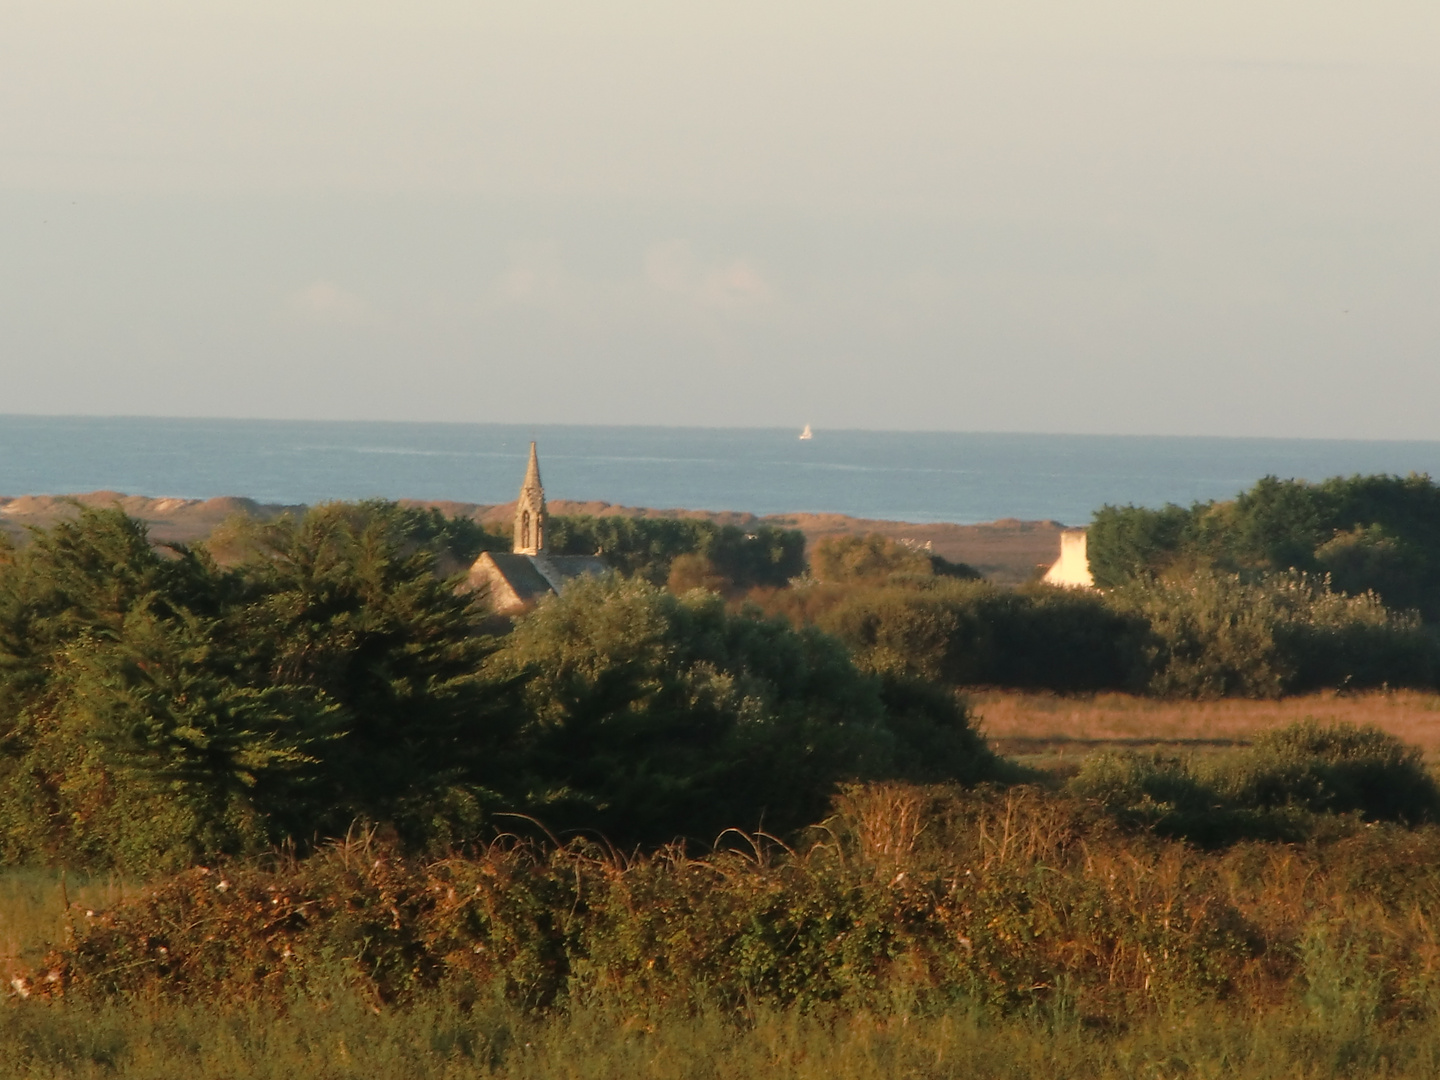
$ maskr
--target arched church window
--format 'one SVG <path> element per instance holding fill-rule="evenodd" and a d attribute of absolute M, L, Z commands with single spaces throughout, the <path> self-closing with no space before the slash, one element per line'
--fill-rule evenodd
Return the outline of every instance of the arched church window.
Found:
<path fill-rule="evenodd" d="M 528 548 L 530 545 L 530 512 L 527 510 L 522 512 L 521 521 L 521 548 Z"/>

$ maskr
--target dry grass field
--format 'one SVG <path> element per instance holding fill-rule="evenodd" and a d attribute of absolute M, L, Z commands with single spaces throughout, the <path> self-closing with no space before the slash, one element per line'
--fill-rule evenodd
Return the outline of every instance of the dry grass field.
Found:
<path fill-rule="evenodd" d="M 1275 700 L 1164 700 L 1114 693 L 1067 695 L 998 690 L 977 692 L 969 696 L 979 726 L 998 752 L 1037 767 L 1066 768 L 1096 750 L 1126 748 L 1205 752 L 1247 744 L 1258 732 L 1306 719 L 1374 725 L 1422 749 L 1431 766 L 1440 765 L 1440 694 L 1408 691 L 1349 693 L 1324 692 Z"/>

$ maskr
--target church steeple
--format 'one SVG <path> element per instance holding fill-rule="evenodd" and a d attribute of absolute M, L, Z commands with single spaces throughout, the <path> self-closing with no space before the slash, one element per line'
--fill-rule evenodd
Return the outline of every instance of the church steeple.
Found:
<path fill-rule="evenodd" d="M 532 440 L 526 474 L 516 503 L 513 551 L 519 554 L 536 555 L 544 553 L 547 527 L 547 514 L 536 449 L 536 444 Z"/>

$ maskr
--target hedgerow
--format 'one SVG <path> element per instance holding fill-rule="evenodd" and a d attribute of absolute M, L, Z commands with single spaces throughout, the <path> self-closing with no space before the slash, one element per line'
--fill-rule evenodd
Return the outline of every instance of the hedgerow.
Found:
<path fill-rule="evenodd" d="M 924 1014 L 965 1002 L 997 1015 L 1056 1007 L 1106 1023 L 1206 1001 L 1268 1001 L 1319 990 L 1348 926 L 1371 928 L 1362 970 L 1381 975 L 1380 1014 L 1398 1017 L 1423 1008 L 1437 990 L 1440 831 L 1383 825 L 1346 831 L 1315 847 L 1245 843 L 1212 853 L 1121 827 L 1092 801 L 1021 788 L 1003 792 L 881 785 L 849 789 L 805 845 L 789 849 L 762 835 L 731 834 L 730 843 L 702 858 L 671 848 L 628 858 L 586 842 L 555 846 L 504 840 L 468 856 L 418 862 L 359 835 L 302 860 L 224 864 L 192 870 L 158 883 L 136 902 L 80 919 L 75 938 L 23 977 L 25 994 L 89 998 L 139 991 L 204 999 L 270 998 L 343 983 L 384 1002 L 403 1002 L 438 988 L 473 1002 L 501 996 L 529 1010 L 603 1000 L 641 1011 L 784 1007 Z"/>

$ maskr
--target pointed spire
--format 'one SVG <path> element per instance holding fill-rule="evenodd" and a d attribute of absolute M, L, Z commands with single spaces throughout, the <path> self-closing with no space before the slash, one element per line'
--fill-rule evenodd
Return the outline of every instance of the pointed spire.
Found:
<path fill-rule="evenodd" d="M 540 477 L 536 444 L 532 440 L 526 474 L 516 504 L 513 552 L 518 554 L 537 555 L 544 552 L 548 526 L 544 492 Z"/>
<path fill-rule="evenodd" d="M 539 471 L 536 443 L 531 440 L 527 469 L 522 489 L 543 489 Z"/>

